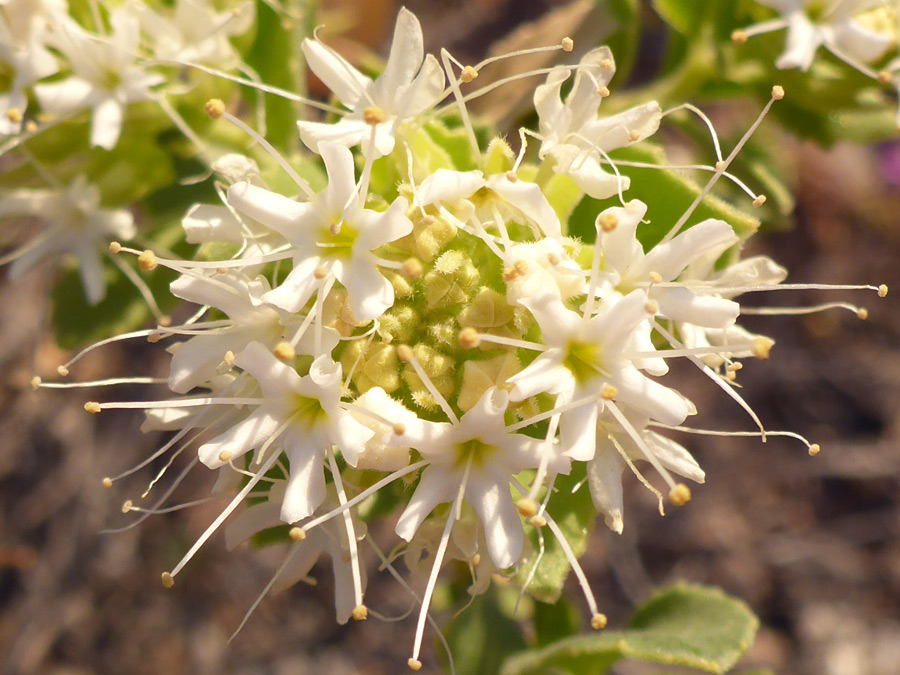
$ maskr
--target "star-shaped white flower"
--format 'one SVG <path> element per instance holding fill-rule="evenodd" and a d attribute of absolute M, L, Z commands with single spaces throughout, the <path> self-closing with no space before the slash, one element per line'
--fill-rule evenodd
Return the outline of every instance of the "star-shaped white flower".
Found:
<path fill-rule="evenodd" d="M 96 186 L 87 183 L 83 177 L 78 177 L 63 191 L 44 189 L 23 189 L 10 191 L 0 196 L 0 218 L 27 216 L 34 217 L 46 223 L 47 227 L 30 242 L 11 255 L 10 278 L 16 279 L 45 258 L 62 254 L 70 254 L 78 258 L 81 277 L 89 302 L 94 305 L 102 300 L 106 292 L 106 282 L 100 250 L 111 240 L 128 240 L 135 236 L 136 230 L 132 214 L 124 209 L 104 209 L 99 207 L 100 193 Z"/>
<path fill-rule="evenodd" d="M 615 72 L 613 57 L 608 47 L 601 47 L 587 52 L 577 68 L 572 89 L 565 101 L 561 101 L 561 87 L 571 74 L 572 67 L 560 66 L 550 72 L 545 83 L 536 88 L 534 96 L 535 109 L 539 117 L 539 129 L 542 139 L 540 158 L 550 156 L 554 161 L 554 171 L 567 175 L 587 194 L 598 199 L 607 198 L 630 186 L 629 177 L 618 177 L 605 171 L 599 161 L 600 151 L 607 153 L 642 140 L 656 132 L 662 115 L 659 103 L 651 102 L 605 118 L 598 118 L 597 112 L 603 98 L 609 93 L 607 86 Z"/>
<path fill-rule="evenodd" d="M 523 470 L 537 468 L 541 461 L 541 453 L 548 451 L 543 441 L 507 431 L 504 418 L 508 404 L 508 396 L 505 391 L 492 388 L 456 423 L 439 423 L 420 420 L 406 424 L 405 432 L 390 442 L 416 449 L 429 463 L 396 526 L 396 533 L 407 541 L 411 540 L 424 520 L 438 504 L 455 501 L 462 487 L 465 500 L 474 508 L 484 528 L 488 552 L 497 568 L 504 569 L 514 565 L 521 555 L 524 535 L 520 517 L 512 498 L 510 488 L 510 478 Z M 553 453 L 549 466 L 551 475 L 568 472 L 569 462 L 551 449 Z"/>
<path fill-rule="evenodd" d="M 290 312 L 298 312 L 320 286 L 323 275 L 332 275 L 346 288 L 353 316 L 360 322 L 368 322 L 384 313 L 394 302 L 393 286 L 381 273 L 372 251 L 409 233 L 413 225 L 405 214 L 408 202 L 399 196 L 384 213 L 361 208 L 357 192 L 352 154 L 346 147 L 332 143 L 320 143 L 319 150 L 325 163 L 329 179 L 328 187 L 312 202 L 302 203 L 245 182 L 239 182 L 228 189 L 228 201 L 231 206 L 282 235 L 295 249 L 293 268 L 282 284 L 265 295 L 265 300 Z"/>
<path fill-rule="evenodd" d="M 337 446 L 348 463 L 353 467 L 363 446 L 373 435 L 372 431 L 359 423 L 340 405 L 341 387 L 341 367 L 326 355 L 319 356 L 312 364 L 308 375 L 302 377 L 290 366 L 278 360 L 271 351 L 258 342 L 251 342 L 235 359 L 234 363 L 254 378 L 261 388 L 264 401 L 246 418 L 215 438 L 203 444 L 198 450 L 201 461 L 210 468 L 220 468 L 229 459 L 234 459 L 254 449 L 259 449 L 276 434 L 282 434 L 276 447 L 269 448 L 268 452 L 279 452 L 282 446 L 290 463 L 290 472 L 279 516 L 284 522 L 293 523 L 309 516 L 325 500 L 326 488 L 323 470 L 323 461 L 328 447 Z"/>
<path fill-rule="evenodd" d="M 405 122 L 418 116 L 432 107 L 443 97 L 445 78 L 439 63 L 431 54 L 425 58 L 422 31 L 418 19 L 403 7 L 398 14 L 390 54 L 382 74 L 374 81 L 361 73 L 341 56 L 317 40 L 306 39 L 301 45 L 309 67 L 351 112 L 336 122 L 328 124 L 303 121 L 298 122 L 299 132 L 304 143 L 317 153 L 320 142 L 331 141 L 350 147 L 360 144 L 364 153 L 370 152 L 367 140 L 372 135 L 372 114 L 383 119 L 375 125 L 374 154 L 376 158 L 392 152 L 396 137 Z M 365 110 L 369 110 L 370 121 L 366 121 Z"/>
<path fill-rule="evenodd" d="M 70 19 L 55 28 L 54 44 L 67 58 L 73 74 L 62 81 L 36 85 L 34 89 L 42 108 L 47 112 L 63 114 L 76 112 L 90 108 L 92 112 L 90 140 L 92 144 L 109 150 L 115 147 L 120 136 L 126 107 L 131 103 L 153 99 L 151 88 L 165 81 L 163 75 L 145 70 L 137 61 L 136 49 L 139 43 L 139 23 L 137 17 L 123 9 L 112 11 L 109 20 L 113 34 L 106 36 L 96 36 L 87 32 Z"/>

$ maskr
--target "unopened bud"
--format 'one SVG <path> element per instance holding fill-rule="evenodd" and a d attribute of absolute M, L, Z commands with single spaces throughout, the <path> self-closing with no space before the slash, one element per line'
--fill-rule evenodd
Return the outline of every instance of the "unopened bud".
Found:
<path fill-rule="evenodd" d="M 281 361 L 286 363 L 292 361 L 295 357 L 295 350 L 291 344 L 283 340 L 276 345 L 273 351 L 274 355 Z"/>
<path fill-rule="evenodd" d="M 670 501 L 674 506 L 679 507 L 688 503 L 691 499 L 691 492 L 689 487 L 683 483 L 677 483 L 670 491 L 668 496 Z"/>
<path fill-rule="evenodd" d="M 213 98 L 206 103 L 204 109 L 208 116 L 212 119 L 217 119 L 225 113 L 226 106 L 223 100 L 217 98 Z"/>
<path fill-rule="evenodd" d="M 144 271 L 152 271 L 158 267 L 158 263 L 154 252 L 148 249 L 141 253 L 138 258 L 138 266 Z"/>

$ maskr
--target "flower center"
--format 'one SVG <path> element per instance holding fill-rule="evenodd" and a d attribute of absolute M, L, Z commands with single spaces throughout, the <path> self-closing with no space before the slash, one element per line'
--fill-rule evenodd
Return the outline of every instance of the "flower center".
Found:
<path fill-rule="evenodd" d="M 490 456 L 495 453 L 496 449 L 494 446 L 485 443 L 476 438 L 456 445 L 456 456 L 454 468 L 462 468 L 471 459 L 474 466 L 481 467 Z"/>
<path fill-rule="evenodd" d="M 317 246 L 324 249 L 323 253 L 330 257 L 346 259 L 350 258 L 353 246 L 358 236 L 359 232 L 351 225 L 344 221 L 340 221 L 328 227 L 321 227 L 319 231 L 319 235 L 317 239 Z"/>
<path fill-rule="evenodd" d="M 830 3 L 826 0 L 807 0 L 804 10 L 811 22 L 818 22 L 824 18 L 829 8 Z"/>
<path fill-rule="evenodd" d="M 573 341 L 568 344 L 563 365 L 570 370 L 579 384 L 583 384 L 601 376 L 602 356 L 599 346 L 594 343 Z"/>
<path fill-rule="evenodd" d="M 308 429 L 313 428 L 317 423 L 325 418 L 326 414 L 319 399 L 300 395 L 296 395 L 293 400 L 293 412 L 292 416 L 296 421 L 297 424 Z"/>

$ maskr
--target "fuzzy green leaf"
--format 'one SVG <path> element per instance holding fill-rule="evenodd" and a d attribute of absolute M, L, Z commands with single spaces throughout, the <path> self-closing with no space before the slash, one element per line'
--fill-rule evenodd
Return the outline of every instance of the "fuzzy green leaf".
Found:
<path fill-rule="evenodd" d="M 524 648 L 525 643 L 518 625 L 501 611 L 497 603 L 496 592 L 492 589 L 485 594 L 475 598 L 469 608 L 451 624 L 446 636 L 454 660 L 455 672 L 459 675 L 496 675 L 508 656 Z"/>

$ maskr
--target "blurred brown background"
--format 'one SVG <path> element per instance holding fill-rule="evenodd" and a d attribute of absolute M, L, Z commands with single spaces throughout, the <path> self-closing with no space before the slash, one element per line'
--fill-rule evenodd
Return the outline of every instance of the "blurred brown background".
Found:
<path fill-rule="evenodd" d="M 618 537 L 598 528 L 583 563 L 612 626 L 621 625 L 654 587 L 678 578 L 719 585 L 750 603 L 764 624 L 746 662 L 797 675 L 897 675 L 900 671 L 900 415 L 900 320 L 894 298 L 850 293 L 841 296 L 869 305 L 871 318 L 862 323 L 848 313 L 749 320 L 745 324 L 777 339 L 771 360 L 749 364 L 740 375 L 746 396 L 770 429 L 795 430 L 822 444 L 822 453 L 813 460 L 795 441 L 773 438 L 766 445 L 752 439 L 681 438 L 695 451 L 709 478 L 688 506 L 660 519 L 652 496 L 629 480 L 625 536 Z M 27 383 L 35 372 L 48 377 L 65 358 L 46 337 L 36 341 L 43 319 L 48 276 L 35 272 L 15 286 L 0 278 L 0 633 L 0 661 L 6 673 L 272 674 L 405 672 L 415 619 L 394 623 L 367 622 L 340 627 L 334 623 L 329 562 L 317 566 L 318 587 L 300 586 L 265 600 L 233 644 L 225 641 L 280 561 L 271 551 L 225 551 L 221 535 L 206 545 L 169 592 L 161 588 L 158 575 L 176 562 L 217 513 L 215 504 L 152 519 L 121 535 L 99 535 L 100 529 L 125 523 L 118 506 L 143 491 L 148 473 L 104 491 L 99 481 L 152 452 L 160 437 L 139 433 L 139 415 L 112 411 L 97 419 L 82 412 L 89 393 L 31 392 Z M 890 185 L 887 156 L 898 149 L 840 146 L 829 151 L 784 140 L 796 177 L 797 227 L 756 237 L 747 251 L 768 253 L 791 270 L 790 281 L 890 284 L 900 291 L 900 188 Z M 407 5 L 421 17 L 429 51 L 446 45 L 465 62 L 481 57 L 494 41 L 516 29 L 534 34 L 533 21 L 563 4 L 537 0 L 415 0 Z M 73 370 L 73 379 L 166 372 L 162 350 L 137 341 L 97 352 Z M 698 403 L 698 427 L 751 428 L 741 412 L 697 373 L 683 367 L 678 387 Z M 370 12 L 342 41 L 360 40 L 378 51 L 389 36 L 396 5 L 390 1 L 346 2 L 328 4 L 352 25 L 352 8 Z M 400 613 L 399 588 L 369 560 L 369 605 L 391 614 Z M 755 299 L 753 303 L 805 304 L 838 299 L 834 293 L 811 292 Z M 578 2 L 556 15 L 560 36 L 572 33 L 580 21 Z M 197 471 L 195 483 L 177 493 L 186 501 L 207 494 L 211 477 Z M 117 388 L 121 400 L 148 397 L 148 389 Z M 435 649 L 429 637 L 425 672 L 437 672 Z M 660 671 L 627 663 L 616 670 L 622 674 Z M 554 40 L 542 23 L 543 44 Z"/>

